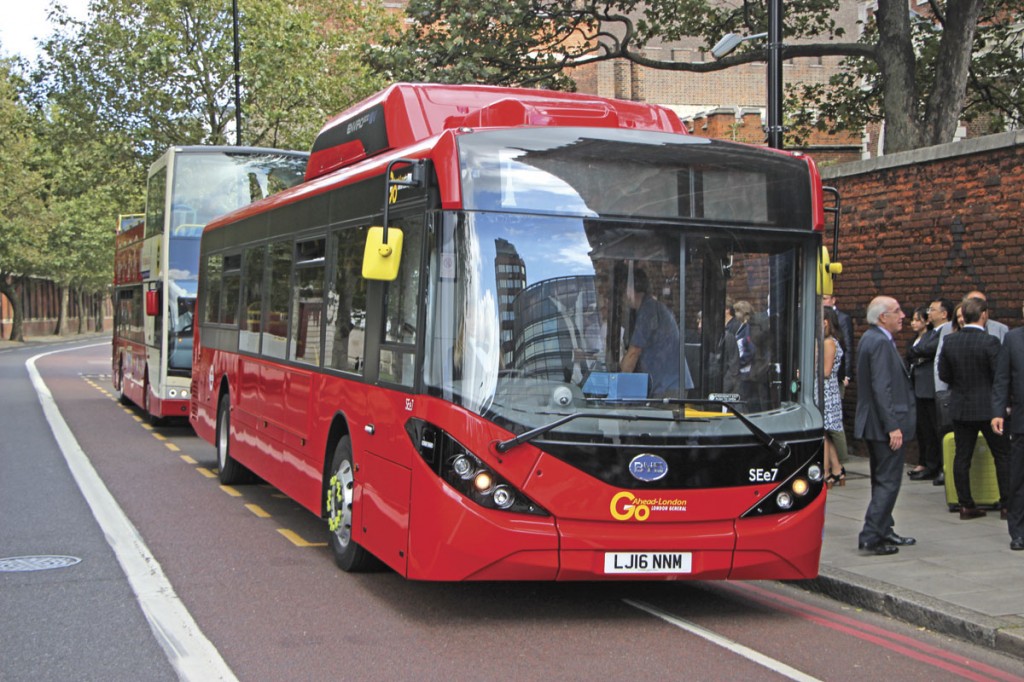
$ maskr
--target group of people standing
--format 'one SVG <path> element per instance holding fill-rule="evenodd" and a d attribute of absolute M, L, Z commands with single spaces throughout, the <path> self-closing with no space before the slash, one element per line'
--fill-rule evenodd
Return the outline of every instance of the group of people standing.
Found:
<path fill-rule="evenodd" d="M 1024 326 L 1009 332 L 1005 324 L 990 319 L 984 293 L 972 290 L 957 306 L 942 298 L 914 311 L 911 323 L 915 336 L 902 357 L 894 340 L 906 316 L 896 299 L 879 295 L 868 304 L 866 317 L 869 327 L 860 338 L 857 350 L 856 375 L 858 393 L 853 435 L 866 441 L 870 459 L 872 493 L 859 540 L 859 550 L 876 555 L 896 554 L 901 546 L 916 544 L 916 539 L 895 534 L 892 514 L 902 479 L 905 443 L 916 436 L 920 453 L 919 464 L 907 474 L 913 480 L 932 480 L 937 486 L 944 483 L 941 435 L 949 428 L 942 423 L 947 409 L 954 440 L 953 477 L 961 520 L 969 520 L 987 515 L 971 496 L 970 469 L 979 432 L 986 439 L 995 463 L 1001 518 L 1007 520 L 1012 550 L 1024 550 Z M 826 367 L 828 371 L 828 328 L 834 325 L 825 302 Z M 826 431 L 830 429 L 828 418 L 828 390 L 826 386 Z M 832 472 L 826 444 L 826 470 Z"/>

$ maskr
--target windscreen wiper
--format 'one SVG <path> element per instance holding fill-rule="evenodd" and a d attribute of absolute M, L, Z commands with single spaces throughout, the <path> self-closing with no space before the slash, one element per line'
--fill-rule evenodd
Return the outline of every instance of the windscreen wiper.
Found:
<path fill-rule="evenodd" d="M 685 399 L 677 402 L 707 405 L 720 405 L 725 407 L 742 423 L 746 426 L 757 439 L 761 443 L 779 459 L 775 463 L 775 467 L 780 465 L 791 455 L 791 446 L 786 442 L 777 439 L 751 421 L 748 417 L 738 410 L 733 402 L 720 399 Z"/>
<path fill-rule="evenodd" d="M 564 415 L 554 421 L 495 444 L 495 448 L 498 452 L 503 453 L 520 444 L 529 442 L 569 422 L 579 418 L 592 418 L 605 420 L 609 419 L 627 421 L 650 421 L 673 422 L 680 421 L 678 413 L 671 417 L 666 417 L 650 415 L 590 413 L 581 413 L 577 412 Z M 651 403 L 649 399 L 640 402 Z M 707 421 L 703 417 L 699 421 Z"/>

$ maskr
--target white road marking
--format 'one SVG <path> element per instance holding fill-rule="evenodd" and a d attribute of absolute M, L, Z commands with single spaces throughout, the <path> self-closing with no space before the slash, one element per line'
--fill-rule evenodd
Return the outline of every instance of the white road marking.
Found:
<path fill-rule="evenodd" d="M 791 679 L 803 682 L 820 682 L 816 678 L 800 671 L 777 660 L 686 620 L 682 619 L 649 604 L 628 599 L 622 601 L 633 607 L 646 612 L 668 623 L 724 648 L 753 662 Z"/>
<path fill-rule="evenodd" d="M 238 680 L 212 643 L 204 635 L 176 593 L 141 536 L 106 487 L 60 413 L 51 393 L 35 367 L 36 360 L 49 355 L 93 346 L 81 346 L 71 349 L 57 350 L 33 356 L 25 363 L 48 422 L 76 482 L 115 554 L 134 592 L 155 636 L 181 680 L 190 681 L 220 680 L 233 681 Z"/>

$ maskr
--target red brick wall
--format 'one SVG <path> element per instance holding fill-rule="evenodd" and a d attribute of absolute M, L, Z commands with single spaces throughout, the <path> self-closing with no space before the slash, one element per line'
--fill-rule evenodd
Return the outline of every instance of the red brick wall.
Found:
<path fill-rule="evenodd" d="M 991 317 L 1014 327 L 1021 325 L 1021 304 L 1024 299 L 1024 132 L 1000 134 L 823 169 L 824 182 L 841 190 L 843 210 L 838 257 L 844 268 L 836 283 L 837 304 L 855 320 L 857 339 L 866 327 L 864 312 L 871 299 L 879 294 L 897 297 L 908 317 L 896 342 L 902 350 L 913 339 L 908 320 L 914 308 L 942 296 L 956 302 L 973 288 L 986 292 Z M 846 393 L 847 428 L 851 430 L 856 398 L 856 384 Z M 916 459 L 916 445 L 908 450 L 908 459 Z"/>
<path fill-rule="evenodd" d="M 822 170 L 825 182 L 840 189 L 843 209 L 839 256 L 845 270 L 836 282 L 840 307 L 860 320 L 870 299 L 881 294 L 896 296 L 909 316 L 913 308 L 942 296 L 956 301 L 973 288 L 986 292 L 992 317 L 1015 327 L 1021 323 L 1021 307 L 1024 291 L 1024 132 L 996 135 L 885 157 L 873 161 L 833 166 Z M 907 324 L 901 342 L 909 339 L 911 333 Z"/>

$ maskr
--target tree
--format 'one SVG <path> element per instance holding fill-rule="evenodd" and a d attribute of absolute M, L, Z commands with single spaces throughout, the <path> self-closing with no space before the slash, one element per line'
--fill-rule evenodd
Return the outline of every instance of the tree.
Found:
<path fill-rule="evenodd" d="M 56 31 L 43 43 L 44 53 L 32 72 L 30 107 L 0 112 L 0 135 L 25 134 L 25 139 L 0 151 L 11 167 L 26 167 L 35 174 L 19 179 L 4 172 L 2 182 L 31 199 L 16 206 L 18 217 L 0 236 L 0 272 L 28 273 L 55 281 L 66 296 L 104 291 L 112 280 L 114 225 L 117 214 L 145 210 L 145 180 L 149 166 L 170 145 L 236 143 L 231 0 L 91 0 L 86 20 L 73 19 L 59 3 L 50 12 Z M 373 33 L 394 30 L 381 5 L 350 0 L 242 0 L 240 19 L 243 128 L 240 141 L 252 145 L 307 149 L 329 116 L 378 89 L 381 82 L 370 73 L 354 46 L 372 39 Z M 45 251 L 46 261 L 32 258 Z"/>
<path fill-rule="evenodd" d="M 783 59 L 836 55 L 849 61 L 830 85 L 809 88 L 793 101 L 802 105 L 796 122 L 824 127 L 856 129 L 868 120 L 886 120 L 885 152 L 892 152 L 951 141 L 959 119 L 981 113 L 1001 115 L 1003 121 L 1019 120 L 1024 107 L 1024 95 L 1018 85 L 1022 67 L 1020 33 L 1012 33 L 1024 16 L 1019 0 L 929 0 L 930 14 L 912 21 L 908 0 L 878 0 L 877 9 L 859 40 L 847 40 L 831 17 L 840 0 L 793 0 L 785 3 Z M 716 2 L 709 0 L 481 0 L 473 4 L 457 0 L 410 0 L 406 11 L 413 25 L 369 57 L 394 78 L 572 88 L 570 68 L 620 58 L 647 68 L 703 73 L 768 59 L 768 47 L 750 40 L 736 53 L 718 61 L 679 62 L 653 58 L 646 47 L 693 37 L 707 50 L 728 31 L 750 35 L 767 31 L 767 10 L 763 0 Z M 972 68 L 970 59 L 978 53 L 986 57 Z M 999 65 L 992 73 L 981 70 Z"/>
<path fill-rule="evenodd" d="M 62 108 L 73 122 L 114 134 L 127 133 L 134 142 L 133 154 L 152 160 L 168 146 L 178 144 L 225 144 L 236 142 L 231 1 L 227 0 L 93 0 L 86 20 L 76 20 L 58 7 L 52 15 L 59 29 L 45 45 L 48 58 L 39 66 L 40 93 Z M 371 75 L 352 46 L 372 39 L 375 33 L 389 30 L 387 16 L 378 4 L 345 0 L 262 0 L 240 3 L 241 68 L 243 125 L 241 142 L 252 145 L 270 144 L 306 148 L 329 115 L 377 90 L 381 82 Z"/>
<path fill-rule="evenodd" d="M 37 153 L 38 145 L 33 126 L 33 115 L 22 97 L 27 85 L 20 75 L 23 65 L 12 59 L 0 58 L 0 294 L 7 297 L 12 307 L 13 319 L 10 340 L 23 340 L 20 290 L 26 277 L 40 271 L 44 260 L 43 255 L 48 223 L 46 207 L 40 198 L 45 182 L 43 174 L 39 171 Z"/>

